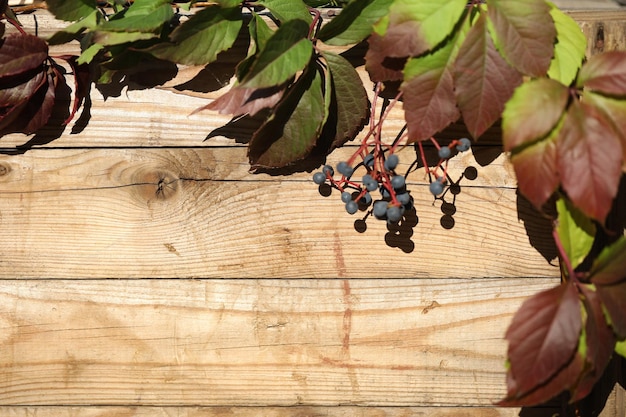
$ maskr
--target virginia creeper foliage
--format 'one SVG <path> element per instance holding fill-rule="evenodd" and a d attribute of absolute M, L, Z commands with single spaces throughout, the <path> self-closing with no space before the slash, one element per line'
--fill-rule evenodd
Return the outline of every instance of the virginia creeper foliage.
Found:
<path fill-rule="evenodd" d="M 609 219 L 626 165 L 626 53 L 613 51 L 585 58 L 586 40 L 577 23 L 546 0 L 362 0 L 340 1 L 308 0 L 218 0 L 205 7 L 191 9 L 197 1 L 137 0 L 131 1 L 47 0 L 48 10 L 69 25 L 46 40 L 24 32 L 6 0 L 0 0 L 0 136 L 14 132 L 31 134 L 48 125 L 54 106 L 67 106 L 65 124 L 69 123 L 89 93 L 92 81 L 99 87 L 124 82 L 148 68 L 182 65 L 211 66 L 228 62 L 231 89 L 196 111 L 213 111 L 233 115 L 233 121 L 254 117 L 261 120 L 247 147 L 252 171 L 286 169 L 357 139 L 354 155 L 334 167 L 326 165 L 312 177 L 319 186 L 339 191 L 347 213 L 363 212 L 386 222 L 392 232 L 398 224 L 416 226 L 414 201 L 399 165 L 399 151 L 408 144 L 418 151 L 408 165 L 424 169 L 430 181 L 429 190 L 436 199 L 452 189 L 446 165 L 457 152 L 464 152 L 497 122 L 501 121 L 503 147 L 515 169 L 519 190 L 539 211 L 554 206 L 553 231 L 563 277 L 561 285 L 537 294 L 523 303 L 508 329 L 507 395 L 500 405 L 535 405 L 568 390 L 572 402 L 585 397 L 600 377 L 614 352 L 626 356 L 626 241 L 621 230 L 610 230 Z M 348 48 L 364 43 L 367 47 L 362 59 L 374 87 L 370 95 L 347 55 L 330 51 L 327 45 Z M 463 122 L 472 136 L 441 144 L 436 136 L 450 124 Z M 72 41 L 80 40 L 81 56 L 50 57 L 47 47 Z M 407 125 L 398 132 L 388 132 L 385 121 L 391 109 L 402 107 Z M 319 6 L 342 6 L 341 13 L 323 25 Z M 74 78 L 74 100 L 65 98 L 67 67 Z M 438 162 L 428 164 L 424 145 L 435 147 Z M 233 52 L 244 49 L 245 57 Z"/>

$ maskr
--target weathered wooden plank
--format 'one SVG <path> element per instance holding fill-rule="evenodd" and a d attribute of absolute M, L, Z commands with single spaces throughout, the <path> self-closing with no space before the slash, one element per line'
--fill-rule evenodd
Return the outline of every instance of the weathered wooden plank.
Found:
<path fill-rule="evenodd" d="M 312 405 L 431 406 L 489 406 L 504 394 L 504 359 L 506 347 L 503 334 L 519 304 L 529 295 L 556 284 L 552 279 L 488 279 L 484 280 L 145 280 L 0 280 L 0 324 L 3 348 L 0 352 L 0 405 L 33 405 L 270 406 Z"/>
<path fill-rule="evenodd" d="M 456 407 L 352 407 L 348 406 L 332 407 L 216 407 L 212 408 L 204 407 L 35 407 L 0 407 L 0 415 L 7 417 L 262 417 L 434 417 L 518 417 L 520 410 L 516 408 Z M 560 412 L 560 408 L 544 408 L 541 412 L 553 414 L 541 414 L 543 415 L 554 415 Z M 607 414 L 600 417 L 617 417 L 612 414 Z"/>
<path fill-rule="evenodd" d="M 354 221 L 365 217 L 365 212 L 353 217 L 346 213 L 336 191 L 330 198 L 322 197 L 307 172 L 286 178 L 246 174 L 244 169 L 233 162 L 233 154 L 243 149 L 179 149 L 39 150 L 20 156 L 0 156 L 0 166 L 5 174 L 0 177 L 0 225 L 3 237 L 0 258 L 0 277 L 71 278 L 100 277 L 334 277 L 558 277 L 558 271 L 529 242 L 529 238 L 549 260 L 555 254 L 550 244 L 549 223 L 518 198 L 513 184 L 503 187 L 488 185 L 492 180 L 477 170 L 483 185 L 461 179 L 459 195 L 445 195 L 446 205 L 439 201 L 434 202 L 421 173 L 409 177 L 418 217 L 408 216 L 417 225 L 412 229 L 408 224 L 391 233 L 384 222 L 368 219 L 365 233 L 356 233 Z M 494 169 L 492 174 L 501 178 L 507 171 Z M 390 260 L 392 268 L 385 262 L 373 262 L 373 257 Z M 460 166 L 451 170 L 460 175 Z"/>

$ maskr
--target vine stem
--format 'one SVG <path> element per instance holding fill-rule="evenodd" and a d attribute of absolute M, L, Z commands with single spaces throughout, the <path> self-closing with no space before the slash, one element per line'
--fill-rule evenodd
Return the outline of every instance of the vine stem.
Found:
<path fill-rule="evenodd" d="M 569 279 L 573 280 L 577 282 L 578 278 L 576 274 L 569 258 L 562 243 L 557 231 L 556 227 L 553 227 L 552 233 L 557 249 L 559 253 L 559 257 L 565 266 Z"/>

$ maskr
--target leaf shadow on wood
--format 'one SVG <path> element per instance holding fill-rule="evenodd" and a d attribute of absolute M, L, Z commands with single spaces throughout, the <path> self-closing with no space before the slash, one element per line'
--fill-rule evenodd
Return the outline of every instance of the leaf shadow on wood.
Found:
<path fill-rule="evenodd" d="M 96 83 L 96 87 L 103 96 L 105 101 L 111 97 L 117 97 L 121 96 L 123 89 L 129 91 L 150 89 L 164 84 L 174 78 L 178 72 L 178 68 L 176 64 L 155 58 L 147 54 L 141 54 L 141 57 L 136 57 L 137 61 L 129 66 L 122 66 L 118 68 L 113 64 L 107 69 L 115 71 L 109 83 Z"/>
<path fill-rule="evenodd" d="M 615 354 L 611 361 L 589 395 L 574 405 L 569 403 L 569 394 L 566 392 L 554 399 L 544 404 L 531 407 L 523 407 L 519 413 L 519 417 L 552 417 L 555 415 L 562 417 L 597 417 L 602 413 L 613 390 L 619 384 L 622 388 L 626 388 L 626 360 Z"/>
<path fill-rule="evenodd" d="M 558 250 L 555 244 L 552 234 L 552 223 L 554 218 L 556 218 L 556 209 L 553 201 L 547 202 L 543 209 L 543 213 L 536 209 L 528 199 L 526 199 L 518 190 L 516 191 L 518 220 L 522 221 L 531 245 L 534 248 L 542 255 L 547 262 L 551 264 L 558 257 Z"/>

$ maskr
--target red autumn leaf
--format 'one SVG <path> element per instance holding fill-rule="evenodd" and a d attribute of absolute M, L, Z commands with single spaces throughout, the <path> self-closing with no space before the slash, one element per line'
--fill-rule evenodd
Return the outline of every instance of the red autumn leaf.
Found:
<path fill-rule="evenodd" d="M 481 14 L 469 31 L 466 38 L 459 51 L 454 73 L 457 102 L 465 123 L 473 137 L 477 138 L 489 128 L 501 115 L 505 104 L 512 95 L 514 90 L 522 81 L 522 75 L 507 63 L 498 52 L 487 32 L 486 17 Z"/>
<path fill-rule="evenodd" d="M 582 87 L 610 95 L 626 95 L 626 52 L 620 51 L 611 51 L 594 55 L 582 66 L 577 79 L 577 86 Z"/>
<path fill-rule="evenodd" d="M 610 318 L 612 327 L 617 336 L 621 340 L 626 339 L 626 281 L 623 281 L 618 284 L 610 285 L 597 285 L 596 289 L 597 294 L 605 308 Z"/>
<path fill-rule="evenodd" d="M 577 380 L 584 368 L 584 360 L 577 351 L 570 359 L 566 366 L 559 370 L 547 383 L 538 385 L 529 392 L 520 395 L 516 381 L 512 379 L 511 372 L 507 373 L 507 397 L 503 400 L 497 403 L 498 406 L 510 407 L 531 406 L 542 404 L 554 398 L 564 391 L 570 389 Z"/>
<path fill-rule="evenodd" d="M 584 372 L 575 389 L 572 396 L 572 401 L 577 401 L 583 398 L 589 394 L 595 384 L 602 375 L 611 358 L 616 342 L 616 338 L 614 333 L 605 318 L 600 300 L 597 294 L 586 286 L 580 284 L 579 289 L 584 296 L 583 304 L 587 313 L 587 319 L 585 327 L 586 336 L 585 339 L 587 345 Z"/>
<path fill-rule="evenodd" d="M 15 121 L 28 105 L 31 98 L 38 91 L 42 89 L 47 82 L 47 78 L 45 72 L 38 72 L 31 78 L 24 83 L 6 88 L 0 90 L 0 134 L 19 132 L 19 128 L 16 129 L 13 125 Z"/>
<path fill-rule="evenodd" d="M 231 114 L 236 117 L 240 115 L 247 114 L 253 116 L 263 109 L 272 107 L 278 103 L 282 97 L 284 92 L 284 86 L 273 87 L 258 89 L 260 88 L 249 88 L 238 86 L 234 86 L 229 91 L 207 105 L 197 109 L 194 113 L 205 109 L 212 110 L 217 110 L 221 114 Z"/>
<path fill-rule="evenodd" d="M 403 22 L 394 24 L 389 26 L 384 36 L 374 33 L 369 37 L 369 47 L 365 57 L 366 63 L 366 68 L 372 80 L 376 82 L 381 81 L 398 81 L 403 79 L 403 68 L 407 58 L 410 56 L 416 56 L 426 51 L 429 47 L 425 39 L 419 38 L 419 23 L 415 21 L 410 20 Z"/>
<path fill-rule="evenodd" d="M 544 0 L 526 0 L 522 3 L 518 0 L 487 0 L 488 15 L 495 32 L 496 45 L 501 53 L 511 65 L 524 74 L 538 77 L 546 74 L 549 68 L 553 54 L 553 44 L 556 37 L 556 30 L 555 25 L 550 15 L 550 5 Z"/>
<path fill-rule="evenodd" d="M 513 164 L 516 175 L 519 190 L 535 207 L 539 208 L 547 201 L 557 188 L 560 182 L 557 166 L 557 148 L 556 143 L 553 138 L 548 138 L 532 145 L 512 155 L 510 160 Z"/>
<path fill-rule="evenodd" d="M 508 354 L 511 376 L 514 382 L 514 392 L 509 392 L 509 398 L 520 398 L 547 382 L 564 366 L 570 361 L 577 347 L 582 325 L 578 292 L 573 284 L 565 283 L 555 288 L 538 293 L 524 302 L 514 317 L 506 334 L 506 338 L 509 343 Z"/>
<path fill-rule="evenodd" d="M 35 36 L 24 34 L 13 34 L 6 37 L 0 41 L 0 79 L 25 73 L 41 66 L 48 56 L 48 47 L 45 41 Z"/>
<path fill-rule="evenodd" d="M 592 283 L 598 285 L 610 285 L 617 284 L 626 279 L 626 238 L 622 238 L 611 245 L 605 248 L 595 260 L 589 274 Z"/>
<path fill-rule="evenodd" d="M 31 134 L 43 127 L 48 121 L 52 112 L 55 102 L 55 94 L 57 86 L 59 82 L 65 83 L 63 75 L 54 68 L 50 68 L 47 73 L 47 81 L 42 88 L 35 93 L 24 110 L 17 119 L 22 119 L 25 125 L 20 131 L 25 134 Z"/>
<path fill-rule="evenodd" d="M 610 122 L 606 120 L 598 109 L 584 102 L 574 101 L 565 116 L 564 123 L 557 140 L 558 152 L 557 166 L 560 173 L 562 186 L 567 193 L 571 201 L 587 215 L 602 222 L 610 210 L 613 199 L 616 195 L 622 170 L 622 155 L 620 141 Z"/>
<path fill-rule="evenodd" d="M 614 131 L 619 134 L 619 137 L 621 141 L 623 163 L 626 163 L 626 100 L 606 96 L 588 91 L 584 91 L 582 100 L 594 106 L 601 111 L 606 118 L 608 120 L 612 123 Z"/>

